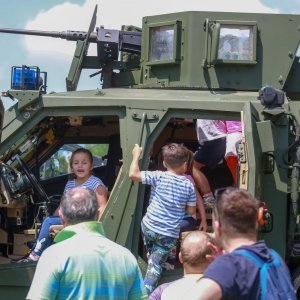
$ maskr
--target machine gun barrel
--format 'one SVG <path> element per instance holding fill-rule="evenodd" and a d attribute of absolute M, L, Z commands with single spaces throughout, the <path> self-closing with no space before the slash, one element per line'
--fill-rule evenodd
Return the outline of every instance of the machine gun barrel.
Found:
<path fill-rule="evenodd" d="M 70 31 L 72 30 L 64 31 L 51 31 L 29 30 L 18 29 L 6 28 L 0 28 L 0 33 L 19 34 L 24 35 L 41 36 L 64 39 L 70 41 L 74 41 L 83 40 L 86 38 L 87 32 L 83 31 Z M 118 50 L 132 53 L 141 53 L 141 32 L 128 31 L 110 30 L 117 33 L 117 40 L 113 41 L 118 45 Z M 97 28 L 97 32 L 91 32 L 89 39 L 89 42 L 96 43 L 104 41 L 108 42 L 110 40 L 106 38 L 106 33 L 110 31 L 106 29 L 102 28 Z"/>
<path fill-rule="evenodd" d="M 67 40 L 72 41 L 84 40 L 86 38 L 87 32 L 83 31 L 69 31 L 71 30 L 58 32 L 59 31 L 49 31 L 29 30 L 16 29 L 8 28 L 0 28 L 0 32 L 2 33 L 19 34 L 24 35 L 43 36 L 48 37 L 59 38 Z M 96 32 L 92 32 L 90 36 L 89 41 L 95 43 L 97 42 L 97 34 Z"/>

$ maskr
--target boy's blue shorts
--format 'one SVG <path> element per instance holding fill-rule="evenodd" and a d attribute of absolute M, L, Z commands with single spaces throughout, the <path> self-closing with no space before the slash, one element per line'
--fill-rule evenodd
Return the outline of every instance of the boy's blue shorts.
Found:
<path fill-rule="evenodd" d="M 203 145 L 200 145 L 194 154 L 194 157 L 195 161 L 204 165 L 210 169 L 214 169 L 223 159 L 225 155 L 226 147 L 226 137 L 222 137 L 217 139 L 205 142 Z"/>

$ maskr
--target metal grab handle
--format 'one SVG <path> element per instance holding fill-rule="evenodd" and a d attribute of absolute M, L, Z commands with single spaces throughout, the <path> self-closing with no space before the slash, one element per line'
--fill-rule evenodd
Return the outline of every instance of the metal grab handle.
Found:
<path fill-rule="evenodd" d="M 147 113 L 145 112 L 143 112 L 141 120 L 141 126 L 140 133 L 138 141 L 138 145 L 140 146 L 142 141 L 144 129 L 145 123 L 146 118 L 147 120 Z"/>

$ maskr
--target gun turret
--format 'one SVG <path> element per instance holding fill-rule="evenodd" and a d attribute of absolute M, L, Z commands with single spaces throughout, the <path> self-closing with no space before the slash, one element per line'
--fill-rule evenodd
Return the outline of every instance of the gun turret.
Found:
<path fill-rule="evenodd" d="M 139 62 L 139 55 L 141 52 L 142 34 L 141 29 L 133 26 L 128 26 L 122 29 L 130 29 L 130 31 L 122 30 L 116 30 L 106 29 L 102 27 L 97 27 L 95 31 L 97 9 L 97 5 L 96 5 L 88 31 L 52 31 L 26 30 L 6 28 L 0 28 L 0 33 L 18 34 L 27 35 L 51 37 L 64 39 L 70 41 L 77 41 L 76 48 L 70 68 L 68 76 L 66 79 L 66 86 L 68 91 L 76 90 L 78 82 L 82 69 L 99 69 L 101 70 L 91 75 L 91 77 L 101 73 L 102 85 L 103 88 L 111 86 L 112 75 L 111 74 L 113 70 L 119 69 L 120 71 L 129 69 L 124 60 L 119 61 L 119 55 L 120 51 L 129 53 L 135 57 L 131 62 L 131 66 L 135 67 Z M 97 43 L 97 56 L 88 56 L 88 48 L 90 43 Z M 133 60 L 136 64 L 132 64 Z"/>

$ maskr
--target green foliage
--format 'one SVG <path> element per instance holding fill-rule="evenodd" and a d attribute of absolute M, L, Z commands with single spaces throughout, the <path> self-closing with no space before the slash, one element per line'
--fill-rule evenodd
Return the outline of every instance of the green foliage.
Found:
<path fill-rule="evenodd" d="M 103 157 L 105 155 L 107 155 L 108 151 L 109 144 L 83 144 L 82 147 L 83 147 L 91 151 L 91 152 L 94 156 Z"/>
<path fill-rule="evenodd" d="M 69 172 L 69 163 L 66 158 L 67 157 L 61 156 L 59 158 L 58 156 L 59 164 L 60 174 L 65 174 Z"/>

